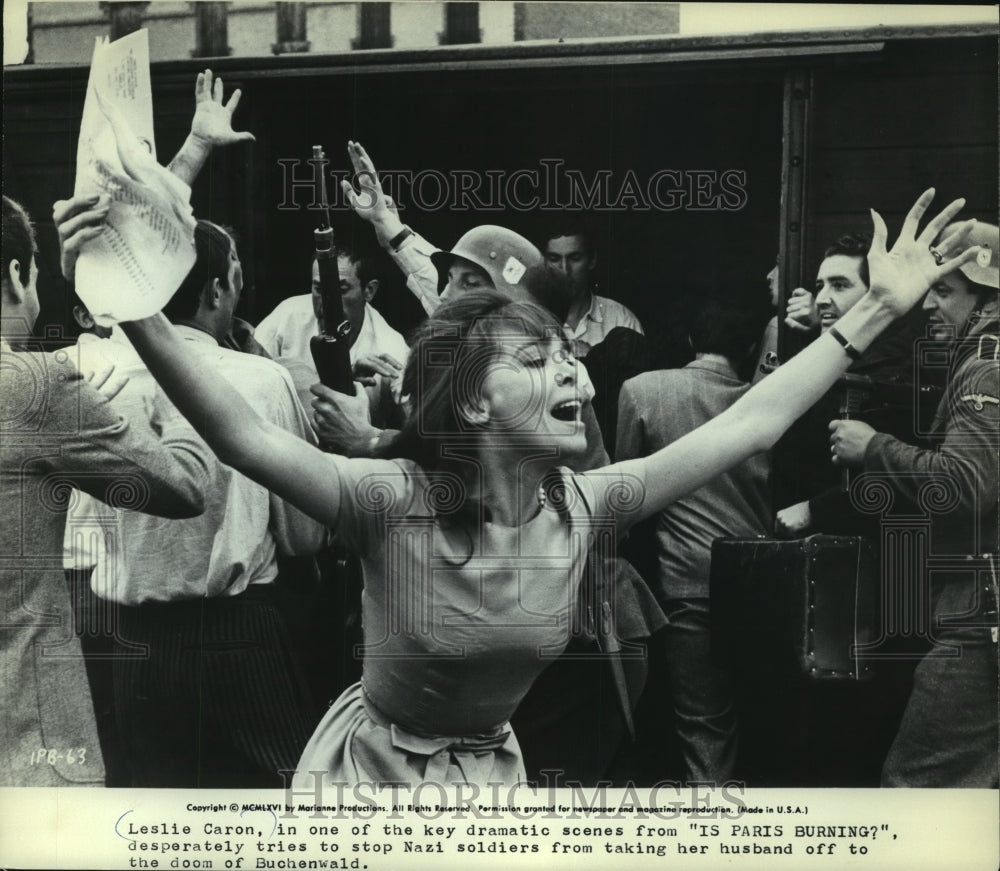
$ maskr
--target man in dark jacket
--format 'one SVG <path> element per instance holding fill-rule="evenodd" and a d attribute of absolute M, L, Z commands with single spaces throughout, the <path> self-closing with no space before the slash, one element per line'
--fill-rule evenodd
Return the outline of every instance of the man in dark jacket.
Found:
<path fill-rule="evenodd" d="M 777 512 L 775 526 L 779 536 L 796 537 L 813 533 L 842 534 L 878 533 L 870 520 L 851 510 L 850 499 L 843 484 L 841 471 L 831 465 L 826 437 L 828 421 L 842 415 L 847 388 L 861 400 L 852 402 L 851 414 L 869 422 L 873 427 L 909 439 L 913 437 L 913 391 L 907 388 L 913 382 L 915 342 L 926 328 L 927 313 L 917 308 L 892 325 L 848 370 L 848 374 L 879 382 L 882 387 L 878 392 L 859 387 L 836 386 L 794 425 L 775 451 L 783 460 L 777 473 L 776 498 L 786 506 Z M 872 240 L 865 234 L 847 234 L 828 247 L 817 273 L 815 305 L 822 333 L 828 330 L 867 293 L 869 280 L 866 257 Z M 789 462 L 790 451 L 796 459 Z"/>

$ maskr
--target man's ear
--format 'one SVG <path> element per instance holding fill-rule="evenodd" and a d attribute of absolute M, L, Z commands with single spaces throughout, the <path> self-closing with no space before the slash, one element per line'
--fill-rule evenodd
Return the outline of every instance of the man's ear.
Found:
<path fill-rule="evenodd" d="M 597 264 L 597 252 L 590 254 L 587 267 L 588 271 L 593 271 Z"/>
<path fill-rule="evenodd" d="M 24 290 L 26 286 L 26 282 L 22 281 L 21 270 L 21 263 L 16 259 L 12 259 L 9 264 L 8 270 L 8 274 L 3 276 L 3 283 L 4 291 L 9 294 L 14 302 L 22 302 L 24 298 Z"/>
<path fill-rule="evenodd" d="M 207 305 L 210 310 L 215 310 L 220 307 L 223 294 L 223 289 L 220 279 L 215 277 L 207 287 L 205 300 Z"/>
<path fill-rule="evenodd" d="M 367 283 L 363 289 L 363 295 L 366 302 L 371 302 L 377 294 L 380 284 L 379 279 L 372 279 Z"/>
<path fill-rule="evenodd" d="M 75 320 L 80 327 L 85 330 L 91 330 L 95 328 L 95 323 L 89 312 L 81 304 L 75 304 L 72 309 L 72 313 Z"/>

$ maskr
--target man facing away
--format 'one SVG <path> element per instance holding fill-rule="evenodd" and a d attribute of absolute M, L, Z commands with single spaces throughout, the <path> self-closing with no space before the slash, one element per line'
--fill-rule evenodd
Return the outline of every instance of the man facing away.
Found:
<path fill-rule="evenodd" d="M 97 518 L 110 533 L 107 546 L 100 550 L 91 582 L 94 594 L 113 604 L 119 628 L 113 675 L 115 721 L 128 783 L 134 787 L 269 787 L 283 784 L 278 770 L 293 768 L 319 717 L 280 612 L 282 590 L 277 555 L 312 556 L 326 543 L 326 529 L 255 483 L 217 461 L 217 483 L 208 496 L 204 515 L 188 521 L 154 522 L 132 512 L 117 511 L 102 519 L 101 506 L 80 502 L 81 517 Z M 189 354 L 221 374 L 269 422 L 309 440 L 314 438 L 287 371 L 273 361 L 220 346 L 229 332 L 242 289 L 242 269 L 233 239 L 221 227 L 200 220 L 195 230 L 196 264 L 164 310 L 186 340 Z M 126 339 L 91 342 L 87 351 L 112 354 L 131 379 L 130 388 L 152 392 L 156 384 Z M 147 645 L 149 655 L 136 659 L 134 645 Z"/>
<path fill-rule="evenodd" d="M 105 772 L 80 642 L 73 632 L 69 594 L 59 566 L 70 487 L 77 487 L 99 499 L 129 504 L 136 517 L 139 510 L 167 517 L 193 517 L 203 510 L 214 466 L 207 448 L 178 414 L 159 402 L 156 428 L 146 418 L 130 419 L 120 413 L 116 402 L 87 383 L 64 350 L 50 354 L 30 349 L 30 335 L 39 314 L 35 236 L 29 217 L 19 205 L 4 196 L 0 389 L 0 550 L 5 558 L 0 583 L 0 783 L 5 786 L 103 785 Z M 94 211 L 106 211 L 108 204 L 95 198 L 85 204 Z"/>
<path fill-rule="evenodd" d="M 663 510 L 656 521 L 657 576 L 652 586 L 668 621 L 663 633 L 662 662 L 666 669 L 686 781 L 722 784 L 733 778 L 737 748 L 736 717 L 730 674 L 713 662 L 710 649 L 709 588 L 712 542 L 723 536 L 753 537 L 770 535 L 771 511 L 768 487 L 770 460 L 762 453 L 733 468 Z M 688 338 L 697 358 L 683 368 L 643 373 L 625 382 L 620 393 L 616 460 L 620 461 L 648 455 L 669 444 L 721 413 L 751 388 L 737 374 L 756 349 L 761 330 L 760 319 L 727 301 L 709 300 L 695 315 Z M 650 680 L 647 694 L 659 688 Z"/>

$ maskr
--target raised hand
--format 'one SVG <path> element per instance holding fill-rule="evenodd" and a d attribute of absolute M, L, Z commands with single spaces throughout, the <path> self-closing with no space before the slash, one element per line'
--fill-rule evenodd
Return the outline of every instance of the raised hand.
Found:
<path fill-rule="evenodd" d="M 348 155 L 352 163 L 353 179 L 359 190 L 355 190 L 354 184 L 346 180 L 341 182 L 342 189 L 352 208 L 359 217 L 373 225 L 380 242 L 384 244 L 400 232 L 403 228 L 396 205 L 383 191 L 374 164 L 361 144 L 354 141 L 348 141 Z"/>
<path fill-rule="evenodd" d="M 255 137 L 247 131 L 237 132 L 232 129 L 232 117 L 241 99 L 241 89 L 235 89 L 227 103 L 223 103 L 224 84 L 222 78 L 213 78 L 213 73 L 209 68 L 197 76 L 195 91 L 196 106 L 191 128 L 191 135 L 211 146 L 221 146 L 243 141 L 254 141 Z"/>
<path fill-rule="evenodd" d="M 815 305 L 815 295 L 801 287 L 793 291 L 787 302 L 785 324 L 790 328 L 804 333 L 815 327 L 818 321 Z"/>
<path fill-rule="evenodd" d="M 973 246 L 952 258 L 949 252 L 957 247 L 974 224 L 974 220 L 959 223 L 936 247 L 932 244 L 940 232 L 965 205 L 964 197 L 953 201 L 926 225 L 922 232 L 916 234 L 920 221 L 934 197 L 935 191 L 931 187 L 920 196 L 908 212 L 899 235 L 891 249 L 886 248 L 888 233 L 885 222 L 879 214 L 872 209 L 873 239 L 868 257 L 871 297 L 897 317 L 911 309 L 931 285 L 966 262 L 975 259 L 980 250 L 980 246 Z"/>
<path fill-rule="evenodd" d="M 104 231 L 110 206 L 110 198 L 106 193 L 96 197 L 76 197 L 55 202 L 53 206 L 53 220 L 59 237 L 61 265 L 62 272 L 67 281 L 73 282 L 75 275 L 75 265 L 80 252 L 85 243 L 99 236 Z"/>

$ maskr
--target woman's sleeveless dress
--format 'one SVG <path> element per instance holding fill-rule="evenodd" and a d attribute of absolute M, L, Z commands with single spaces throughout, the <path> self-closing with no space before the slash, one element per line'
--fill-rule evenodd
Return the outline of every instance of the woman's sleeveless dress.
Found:
<path fill-rule="evenodd" d="M 459 504 L 460 479 L 430 479 L 411 461 L 332 459 L 341 481 L 342 504 L 336 532 L 345 545 L 362 556 L 365 581 L 363 597 L 364 648 L 362 680 L 345 691 L 328 711 L 305 748 L 293 784 L 297 791 L 314 789 L 314 771 L 327 784 L 367 782 L 516 783 L 525 779 L 520 750 L 507 721 L 538 675 L 563 652 L 573 630 L 570 618 L 588 554 L 613 534 L 607 514 L 598 520 L 595 505 L 603 505 L 616 476 L 603 473 L 578 475 L 561 468 L 562 486 L 534 518 L 517 528 L 482 522 L 473 534 L 447 524 L 448 511 Z"/>

